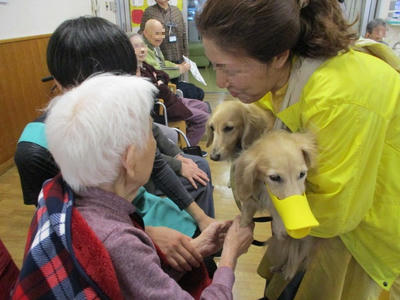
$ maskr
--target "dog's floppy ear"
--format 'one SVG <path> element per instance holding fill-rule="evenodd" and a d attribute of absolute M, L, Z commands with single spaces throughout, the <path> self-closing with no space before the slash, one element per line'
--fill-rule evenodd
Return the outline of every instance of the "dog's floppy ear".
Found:
<path fill-rule="evenodd" d="M 315 135 L 310 132 L 306 132 L 304 133 L 294 133 L 293 136 L 294 137 L 296 142 L 299 146 L 302 151 L 307 167 L 310 168 L 314 167 L 316 163 L 317 153 L 317 143 Z"/>
<path fill-rule="evenodd" d="M 238 200 L 242 201 L 247 199 L 251 197 L 253 193 L 255 181 L 257 177 L 256 170 L 256 164 L 254 159 L 251 159 L 252 155 L 249 155 L 249 153 L 243 152 L 239 158 L 234 162 L 235 170 L 234 175 L 235 183 L 234 181 L 235 187 L 234 185 L 236 195 L 239 199 Z"/>
<path fill-rule="evenodd" d="M 244 125 L 243 132 L 241 139 L 241 147 L 242 149 L 246 149 L 261 135 L 264 130 L 263 126 L 259 125 L 264 123 L 260 120 L 260 116 L 256 114 L 252 114 L 250 110 L 246 107 L 242 114 L 243 122 Z"/>
<path fill-rule="evenodd" d="M 212 144 L 214 137 L 214 132 L 215 131 L 211 130 L 211 125 L 210 120 L 211 120 L 210 118 L 207 122 L 206 127 L 206 135 L 207 139 L 206 143 L 206 147 L 208 147 Z"/>

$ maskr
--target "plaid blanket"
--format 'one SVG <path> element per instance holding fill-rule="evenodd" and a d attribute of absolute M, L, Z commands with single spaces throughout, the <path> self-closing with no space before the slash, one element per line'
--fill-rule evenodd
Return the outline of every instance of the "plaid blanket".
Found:
<path fill-rule="evenodd" d="M 14 294 L 12 299 L 109 299 L 116 300 L 123 299 L 111 259 L 107 251 L 75 207 L 73 206 L 74 200 L 73 192 L 63 180 L 60 174 L 54 178 L 46 181 L 39 196 L 38 206 L 30 227 L 27 240 L 23 265 L 16 285 Z M 211 282 L 204 264 L 200 267 L 186 273 L 178 283 L 181 287 L 187 291 L 196 299 L 200 299 L 202 292 Z M 131 218 L 134 226 L 143 229 L 143 220 L 136 214 Z M 163 266 L 167 264 L 166 258 L 155 243 L 156 250 Z"/>
<path fill-rule="evenodd" d="M 64 183 L 60 175 L 45 183 L 39 198 L 38 206 L 29 230 L 23 265 L 14 292 L 13 299 L 122 299 L 117 278 L 109 254 L 82 217 L 73 205 L 73 191 Z"/>

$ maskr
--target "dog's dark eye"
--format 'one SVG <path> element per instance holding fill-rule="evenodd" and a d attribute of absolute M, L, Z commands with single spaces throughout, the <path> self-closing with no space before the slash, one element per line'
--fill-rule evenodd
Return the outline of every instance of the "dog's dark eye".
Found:
<path fill-rule="evenodd" d="M 229 132 L 229 131 L 233 130 L 233 126 L 228 126 L 224 127 L 223 131 L 225 132 Z"/>
<path fill-rule="evenodd" d="M 214 131 L 214 128 L 211 124 L 210 129 L 212 131 Z"/>
<path fill-rule="evenodd" d="M 299 178 L 300 179 L 302 178 L 305 177 L 306 173 L 307 172 L 303 171 L 301 173 L 300 171 Z"/>
<path fill-rule="evenodd" d="M 271 181 L 277 182 L 281 182 L 282 180 L 282 178 L 278 175 L 270 175 L 269 177 Z"/>

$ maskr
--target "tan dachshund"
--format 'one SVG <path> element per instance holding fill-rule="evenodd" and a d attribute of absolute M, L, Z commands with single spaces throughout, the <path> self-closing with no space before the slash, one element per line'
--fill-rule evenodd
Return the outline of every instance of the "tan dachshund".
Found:
<path fill-rule="evenodd" d="M 266 131 L 270 130 L 273 126 L 275 118 L 271 112 L 263 109 L 255 104 L 244 104 L 238 101 L 225 101 L 218 106 L 208 120 L 206 128 L 207 132 L 207 147 L 211 146 L 211 151 L 210 158 L 215 161 L 232 160 L 239 154 L 242 149 L 246 149 L 258 138 Z"/>
<path fill-rule="evenodd" d="M 273 271 L 282 271 L 285 278 L 289 279 L 293 277 L 302 265 L 306 263 L 314 243 L 314 238 L 309 237 L 299 240 L 294 239 L 288 236 L 282 221 L 270 199 L 266 186 L 278 199 L 283 199 L 293 195 L 302 195 L 305 191 L 305 182 L 308 170 L 314 166 L 317 152 L 315 137 L 309 133 L 292 133 L 282 130 L 272 130 L 259 138 L 249 149 L 245 150 L 235 162 L 234 181 L 234 197 L 240 201 L 242 209 L 241 225 L 245 226 L 251 222 L 256 211 L 267 209 L 273 218 L 272 225 L 273 237 L 266 243 L 269 245 L 268 250 L 272 256 Z"/>

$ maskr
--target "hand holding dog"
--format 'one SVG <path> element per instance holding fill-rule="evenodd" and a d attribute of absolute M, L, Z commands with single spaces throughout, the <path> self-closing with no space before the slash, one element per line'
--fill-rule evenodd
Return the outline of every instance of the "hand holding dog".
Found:
<path fill-rule="evenodd" d="M 236 266 L 237 258 L 248 251 L 248 249 L 251 244 L 253 240 L 254 222 L 245 227 L 240 227 L 240 216 L 237 216 L 234 220 L 226 235 L 224 243 L 223 248 L 221 259 L 219 265 L 220 267 L 225 266 L 230 267 L 234 270 Z"/>
<path fill-rule="evenodd" d="M 192 240 L 192 245 L 200 252 L 203 257 L 206 257 L 215 253 L 222 248 L 226 234 L 230 227 L 233 221 L 218 221 L 212 223 L 206 228 L 202 232 L 198 237 Z"/>
<path fill-rule="evenodd" d="M 189 237 L 175 230 L 165 227 L 156 227 L 146 226 L 146 232 L 152 239 L 157 245 L 165 255 L 167 260 L 171 267 L 181 272 L 188 271 L 192 270 L 192 267 L 199 267 L 203 259 L 202 256 L 195 246 L 190 242 L 194 241 Z"/>

